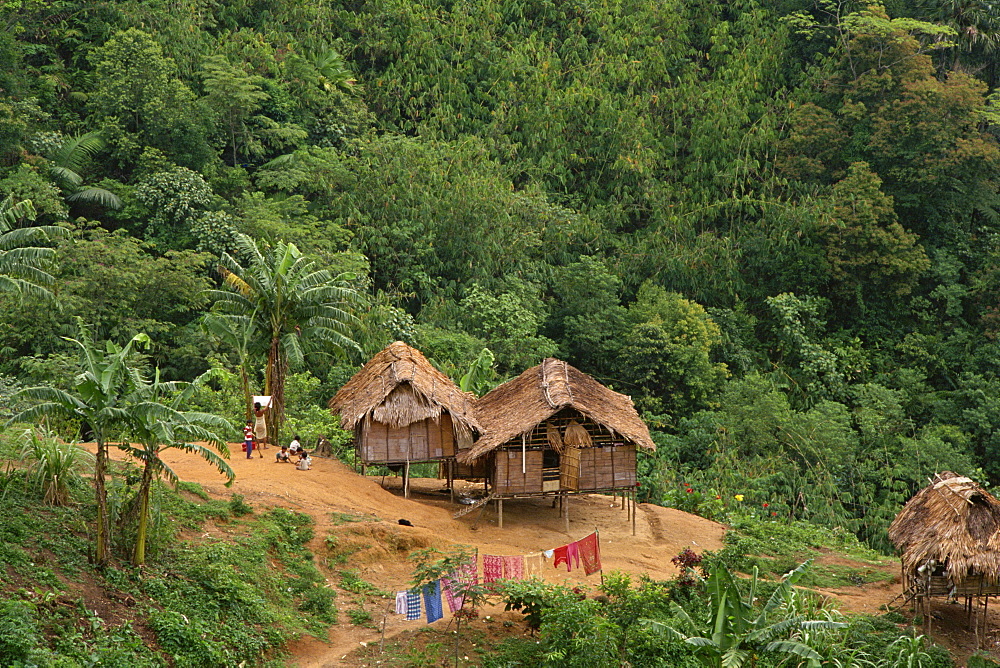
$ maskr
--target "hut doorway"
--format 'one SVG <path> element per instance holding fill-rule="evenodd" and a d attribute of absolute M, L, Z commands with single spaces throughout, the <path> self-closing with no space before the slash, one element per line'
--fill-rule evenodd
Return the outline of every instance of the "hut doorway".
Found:
<path fill-rule="evenodd" d="M 560 490 L 561 466 L 561 459 L 559 451 L 549 448 L 544 448 L 542 452 L 542 492 L 554 492 Z"/>

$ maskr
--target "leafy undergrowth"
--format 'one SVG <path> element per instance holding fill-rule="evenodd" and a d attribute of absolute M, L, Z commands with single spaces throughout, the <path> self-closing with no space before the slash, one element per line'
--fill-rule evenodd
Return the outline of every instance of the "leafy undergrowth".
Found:
<path fill-rule="evenodd" d="M 127 565 L 125 529 L 115 543 L 120 561 L 100 571 L 88 563 L 94 514 L 92 491 L 81 483 L 73 489 L 74 506 L 61 508 L 44 506 L 17 471 L 0 475 L 0 666 L 129 666 L 227 667 L 240 665 L 283 666 L 282 649 L 288 640 L 307 632 L 324 638 L 328 627 L 337 621 L 335 594 L 305 547 L 313 535 L 312 517 L 278 508 L 255 514 L 238 496 L 229 502 L 209 501 L 197 486 L 185 485 L 179 494 L 162 487 L 156 494 L 154 553 L 142 569 Z M 117 489 L 114 494 L 128 499 L 128 489 Z"/>
<path fill-rule="evenodd" d="M 853 534 L 840 528 L 831 529 L 802 522 L 784 523 L 748 517 L 734 519 L 724 538 L 725 547 L 707 557 L 709 561 L 718 560 L 730 568 L 748 574 L 756 567 L 763 575 L 782 576 L 804 561 L 812 560 L 814 564 L 799 583 L 806 587 L 832 588 L 858 586 L 876 582 L 890 582 L 898 573 L 898 560 L 870 549 L 859 541 Z"/>

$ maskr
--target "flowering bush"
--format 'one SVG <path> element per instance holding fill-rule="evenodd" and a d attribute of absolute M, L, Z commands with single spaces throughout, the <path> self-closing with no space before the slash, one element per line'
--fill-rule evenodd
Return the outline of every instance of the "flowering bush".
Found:
<path fill-rule="evenodd" d="M 667 507 L 671 507 L 710 519 L 721 519 L 725 512 L 726 505 L 723 501 L 721 495 L 714 490 L 703 491 L 690 483 L 682 483 L 677 486 L 669 488 L 664 495 L 661 504 Z"/>

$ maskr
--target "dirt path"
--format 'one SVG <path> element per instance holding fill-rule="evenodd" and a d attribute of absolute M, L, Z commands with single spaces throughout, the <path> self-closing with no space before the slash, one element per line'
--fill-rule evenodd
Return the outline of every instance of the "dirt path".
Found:
<path fill-rule="evenodd" d="M 314 457 L 312 471 L 298 471 L 291 465 L 274 463 L 274 448 L 263 451 L 264 458 L 246 459 L 235 444 L 230 464 L 237 475 L 233 487 L 225 488 L 225 479 L 197 457 L 180 451 L 168 451 L 163 458 L 182 480 L 200 483 L 211 496 L 224 499 L 239 493 L 255 508 L 278 506 L 308 514 L 316 520 L 315 537 L 311 549 L 320 559 L 330 553 L 324 540 L 332 533 L 345 540 L 356 539 L 366 547 L 352 555 L 348 568 L 357 569 L 364 580 L 388 592 L 406 588 L 412 569 L 405 556 L 414 548 L 460 544 L 477 548 L 480 553 L 504 555 L 527 554 L 553 548 L 599 530 L 604 570 L 647 575 L 655 579 L 669 579 L 677 572 L 669 559 L 688 546 L 698 552 L 721 549 L 724 525 L 673 509 L 646 504 L 638 505 L 636 536 L 619 501 L 604 495 L 583 495 L 571 498 L 569 532 L 549 499 L 525 499 L 504 503 L 504 528 L 499 528 L 493 503 L 481 515 L 478 509 L 456 520 L 452 514 L 463 506 L 451 503 L 440 479 L 411 480 L 411 499 L 402 498 L 400 478 L 364 478 L 336 460 Z M 307 636 L 290 644 L 291 663 L 302 668 L 359 665 L 348 654 L 379 641 L 379 631 L 354 625 L 342 615 L 340 623 L 330 629 L 327 643 Z M 895 585 L 824 592 L 841 601 L 844 611 L 874 613 L 899 592 Z M 547 581 L 595 586 L 600 581 L 597 574 L 587 578 L 581 570 L 567 571 L 551 569 L 544 576 Z M 408 622 L 391 613 L 386 618 L 386 638 L 420 628 L 421 622 Z M 377 518 L 383 522 L 343 523 L 343 515 Z M 382 612 L 375 610 L 372 619 L 381 625 Z M 399 526 L 398 519 L 407 519 L 413 527 Z M 434 625 L 445 628 L 447 617 Z"/>

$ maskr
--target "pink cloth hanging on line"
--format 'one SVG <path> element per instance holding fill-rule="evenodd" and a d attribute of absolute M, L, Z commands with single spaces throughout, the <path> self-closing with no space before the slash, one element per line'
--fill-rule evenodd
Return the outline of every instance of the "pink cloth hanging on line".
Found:
<path fill-rule="evenodd" d="M 578 568 L 580 567 L 580 559 L 578 542 L 574 542 L 567 545 L 567 567 L 569 571 L 571 561 L 573 567 Z"/>
<path fill-rule="evenodd" d="M 499 556 L 483 554 L 483 584 L 489 584 L 503 578 L 503 558 Z"/>
<path fill-rule="evenodd" d="M 590 535 L 576 542 L 578 549 L 580 558 L 586 575 L 590 575 L 602 569 L 600 553 L 599 538 L 598 534 L 595 532 Z"/>
<path fill-rule="evenodd" d="M 514 556 L 507 556 L 503 557 L 503 577 L 506 579 L 515 579 L 519 580 L 524 578 L 524 558 L 521 554 Z"/>
<path fill-rule="evenodd" d="M 463 607 L 464 603 L 464 595 L 455 592 L 461 586 L 449 578 L 441 578 L 441 592 L 444 599 L 448 606 L 450 612 L 455 613 Z"/>

